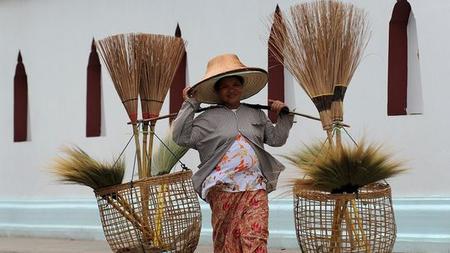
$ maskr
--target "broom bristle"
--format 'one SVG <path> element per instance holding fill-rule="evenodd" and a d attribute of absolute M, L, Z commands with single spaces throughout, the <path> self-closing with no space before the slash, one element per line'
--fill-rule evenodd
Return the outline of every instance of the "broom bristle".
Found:
<path fill-rule="evenodd" d="M 326 80 L 331 78 L 327 75 L 328 63 L 327 59 L 330 54 L 329 42 L 332 38 L 330 32 L 330 23 L 335 22 L 330 18 L 335 18 L 331 14 L 331 7 L 336 3 L 333 1 L 319 1 L 311 3 L 306 3 L 293 6 L 290 9 L 289 15 L 284 14 L 284 19 L 274 19 L 273 28 L 273 39 L 271 42 L 276 50 L 274 53 L 276 57 L 280 51 L 284 60 L 285 66 L 295 77 L 307 94 L 311 97 L 315 97 L 330 94 L 332 94 L 333 88 L 331 82 Z"/>
<path fill-rule="evenodd" d="M 61 181 L 72 184 L 81 184 L 90 187 L 95 190 L 109 186 L 121 184 L 124 176 L 125 168 L 125 164 L 123 158 L 113 163 L 108 163 L 96 161 L 80 148 L 76 147 L 68 148 L 70 147 L 65 147 L 63 151 L 65 155 L 55 159 L 51 170 L 57 175 Z"/>
<path fill-rule="evenodd" d="M 332 53 L 331 42 L 334 38 L 334 33 L 332 25 L 340 18 L 336 14 L 337 3 L 334 1 L 318 1 L 311 3 L 306 3 L 293 6 L 290 9 L 289 15 L 284 14 L 286 23 L 281 19 L 274 19 L 273 24 L 273 39 L 269 42 L 273 45 L 275 57 L 283 56 L 279 60 L 284 62 L 285 66 L 297 80 L 300 85 L 307 94 L 314 102 L 321 115 L 322 123 L 325 129 L 329 128 L 331 123 L 331 116 L 330 112 L 333 90 L 332 76 L 330 76 L 329 63 L 329 58 Z M 277 53 L 281 51 L 281 55 Z"/>
<path fill-rule="evenodd" d="M 141 79 L 140 94 L 143 118 L 145 119 L 158 116 L 173 79 L 178 66 L 185 52 L 184 41 L 180 38 L 171 36 L 148 34 L 139 34 L 138 37 L 141 42 L 141 52 L 142 50 L 141 64 L 142 68 L 141 73 L 142 74 Z"/>
<path fill-rule="evenodd" d="M 139 50 L 139 42 L 135 34 L 120 34 L 108 37 L 97 42 L 100 54 L 109 72 L 115 88 L 132 122 L 137 121 L 137 111 L 139 88 L 140 63 L 138 64 L 140 55 Z"/>
<path fill-rule="evenodd" d="M 342 12 L 343 20 L 340 26 L 341 31 L 338 35 L 337 42 L 339 53 L 334 57 L 336 62 L 337 70 L 334 83 L 335 87 L 334 92 L 334 100 L 332 105 L 333 117 L 333 121 L 343 121 L 343 101 L 346 91 L 357 68 L 361 60 L 363 51 L 366 47 L 369 40 L 369 30 L 365 11 L 350 4 L 343 4 Z"/>
<path fill-rule="evenodd" d="M 343 146 L 341 150 L 335 149 L 321 143 L 308 146 L 303 150 L 284 157 L 295 167 L 312 179 L 312 183 L 317 189 L 331 193 L 354 192 L 361 187 L 396 175 L 406 170 L 405 169 L 402 162 L 395 161 L 387 152 L 383 151 L 382 146 L 378 145 L 367 145 L 363 141 L 356 147 Z M 299 186 L 304 183 L 304 179 L 291 181 L 293 186 Z"/>
<path fill-rule="evenodd" d="M 357 29 L 365 26 L 364 13 L 350 4 L 346 4 L 333 0 L 322 0 L 308 3 L 299 4 L 291 7 L 289 13 L 283 13 L 284 19 L 274 18 L 272 28 L 272 39 L 268 41 L 273 47 L 274 55 L 284 62 L 285 66 L 297 80 L 301 87 L 314 102 L 321 115 L 324 128 L 331 123 L 331 104 L 333 99 L 335 86 L 338 79 L 344 79 L 337 84 L 350 82 L 348 78 L 342 78 L 353 74 L 360 60 L 362 51 L 361 45 L 365 45 L 364 35 L 366 30 Z"/>

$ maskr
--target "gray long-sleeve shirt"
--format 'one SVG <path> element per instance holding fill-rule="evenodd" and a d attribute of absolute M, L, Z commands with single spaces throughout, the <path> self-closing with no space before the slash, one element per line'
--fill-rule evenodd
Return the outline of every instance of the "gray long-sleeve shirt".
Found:
<path fill-rule="evenodd" d="M 235 137 L 240 133 L 247 139 L 254 150 L 258 158 L 261 171 L 267 180 L 266 188 L 268 192 L 273 191 L 276 187 L 280 172 L 286 168 L 282 164 L 264 149 L 264 143 L 274 147 L 282 146 L 286 141 L 288 137 L 289 131 L 293 123 L 293 116 L 289 115 L 280 115 L 277 122 L 274 126 L 264 112 L 259 109 L 252 108 L 243 104 L 234 112 L 226 107 L 222 106 L 207 110 L 194 118 L 195 111 L 199 108 L 200 104 L 194 99 L 190 98 L 184 102 L 176 118 L 173 123 L 173 139 L 179 145 L 184 146 L 198 150 L 201 163 L 198 165 L 199 169 L 193 176 L 194 187 L 197 193 L 201 194 L 201 186 L 206 177 L 210 174 L 233 143 Z"/>

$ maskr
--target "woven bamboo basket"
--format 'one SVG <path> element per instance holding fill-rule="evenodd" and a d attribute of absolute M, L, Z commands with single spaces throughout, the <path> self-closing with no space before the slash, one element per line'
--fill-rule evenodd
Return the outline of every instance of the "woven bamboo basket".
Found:
<path fill-rule="evenodd" d="M 113 251 L 118 253 L 174 252 L 194 252 L 199 240 L 201 225 L 201 214 L 200 205 L 191 180 L 192 174 L 190 170 L 159 176 L 155 176 L 124 184 L 103 188 L 95 191 L 105 237 Z"/>
<path fill-rule="evenodd" d="M 332 194 L 314 189 L 311 181 L 305 180 L 303 184 L 297 184 L 294 188 L 294 211 L 297 239 L 302 252 L 327 253 L 343 252 L 379 253 L 392 252 L 396 236 L 396 227 L 391 195 L 391 189 L 388 184 L 380 183 L 372 184 L 359 189 L 357 194 Z"/>

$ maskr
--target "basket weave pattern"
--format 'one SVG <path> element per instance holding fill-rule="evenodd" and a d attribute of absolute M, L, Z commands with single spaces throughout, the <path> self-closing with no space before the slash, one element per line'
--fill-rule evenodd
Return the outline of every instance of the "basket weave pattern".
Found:
<path fill-rule="evenodd" d="M 392 203 L 390 186 L 386 184 L 374 184 L 361 188 L 357 194 L 332 194 L 316 190 L 310 183 L 298 185 L 294 188 L 294 209 L 296 232 L 299 245 L 303 252 L 328 252 L 332 253 L 339 252 L 354 252 L 369 253 L 382 252 L 380 253 L 392 252 L 396 236 L 396 227 Z"/>
<path fill-rule="evenodd" d="M 189 170 L 161 176 L 147 178 L 129 183 L 108 187 L 95 191 L 104 232 L 106 238 L 112 250 L 119 253 L 131 252 L 194 252 L 199 240 L 201 225 L 201 214 L 199 202 L 191 180 L 192 172 Z"/>

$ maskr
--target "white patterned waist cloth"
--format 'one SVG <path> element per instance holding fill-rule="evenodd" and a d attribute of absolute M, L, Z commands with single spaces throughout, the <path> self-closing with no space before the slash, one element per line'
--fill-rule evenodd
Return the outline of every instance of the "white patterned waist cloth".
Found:
<path fill-rule="evenodd" d="M 240 133 L 236 138 L 234 142 L 218 164 L 208 177 L 203 181 L 201 198 L 206 199 L 208 193 L 211 188 L 215 186 L 220 188 L 222 191 L 231 192 L 254 191 L 262 189 L 266 190 L 266 180 L 259 168 L 259 163 L 255 152 L 246 139 Z"/>

